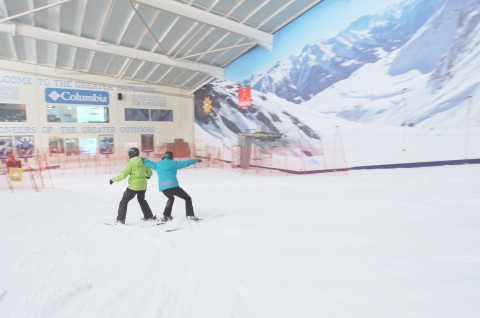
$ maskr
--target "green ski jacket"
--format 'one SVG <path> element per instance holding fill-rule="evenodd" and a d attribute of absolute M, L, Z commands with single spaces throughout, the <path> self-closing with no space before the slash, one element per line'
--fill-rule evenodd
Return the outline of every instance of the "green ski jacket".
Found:
<path fill-rule="evenodd" d="M 141 157 L 132 157 L 129 161 L 121 173 L 117 176 L 111 179 L 114 182 L 122 181 L 129 176 L 128 185 L 129 189 L 137 191 L 146 190 L 147 186 L 147 176 L 149 179 L 152 175 L 152 170 L 145 165 Z"/>

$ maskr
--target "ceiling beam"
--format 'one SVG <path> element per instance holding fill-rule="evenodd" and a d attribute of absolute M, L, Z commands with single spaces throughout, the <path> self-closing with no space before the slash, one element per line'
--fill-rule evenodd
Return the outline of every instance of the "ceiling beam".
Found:
<path fill-rule="evenodd" d="M 73 0 L 64 0 L 59 2 L 47 5 L 34 9 L 30 10 L 11 16 L 1 19 L 0 18 L 0 23 L 3 23 L 7 21 L 12 20 L 19 17 L 37 12 L 38 11 L 44 10 L 54 6 L 62 5 L 63 4 L 71 1 Z"/>
<path fill-rule="evenodd" d="M 223 29 L 227 31 L 247 37 L 260 45 L 270 51 L 273 51 L 273 35 L 234 21 L 188 5 L 172 0 L 134 0 L 135 2 L 147 5 L 158 9 L 176 14 L 192 20 L 198 21 L 202 23 Z"/>
<path fill-rule="evenodd" d="M 204 81 L 197 85 L 187 94 L 192 95 L 197 91 L 197 90 L 206 85 L 210 83 L 216 79 L 212 77 L 209 77 Z"/>
<path fill-rule="evenodd" d="M 0 32 L 5 32 L 15 35 L 28 37 L 33 39 L 86 49 L 129 58 L 136 59 L 177 67 L 206 73 L 219 79 L 224 79 L 224 69 L 222 68 L 195 62 L 174 60 L 164 55 L 111 44 L 63 33 L 27 25 L 15 24 L 0 24 Z"/>

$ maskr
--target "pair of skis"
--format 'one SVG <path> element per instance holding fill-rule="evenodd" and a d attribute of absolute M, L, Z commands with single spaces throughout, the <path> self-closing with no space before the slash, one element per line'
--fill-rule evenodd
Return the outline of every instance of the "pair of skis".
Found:
<path fill-rule="evenodd" d="M 141 225 L 142 228 L 147 227 L 157 226 L 165 224 L 165 222 L 156 222 L 158 223 L 147 224 Z M 108 226 L 130 226 L 127 224 L 123 224 L 111 223 L 105 222 L 104 224 Z M 176 231 L 181 229 L 180 227 L 178 228 L 168 229 L 164 231 L 166 232 L 171 232 Z"/>
<path fill-rule="evenodd" d="M 156 226 L 164 225 L 165 224 L 169 222 L 160 221 L 162 222 L 153 222 L 150 224 L 142 224 L 141 226 L 142 228 Z M 178 228 L 168 229 L 164 231 L 166 232 L 171 232 L 176 231 L 181 229 L 180 227 Z"/>
<path fill-rule="evenodd" d="M 149 227 L 158 226 L 166 224 L 172 221 L 164 222 L 166 221 L 158 221 L 152 222 L 147 221 L 146 223 L 141 225 L 142 228 Z M 120 226 L 124 226 L 127 224 L 113 223 L 105 222 L 105 225 L 112 226 L 118 225 Z M 171 232 L 176 231 L 181 229 L 181 227 L 176 228 L 164 230 L 167 232 Z M 198 222 L 202 220 L 203 219 L 198 219 L 193 222 Z M 190 221 L 191 220 L 187 221 L 190 222 Z"/>

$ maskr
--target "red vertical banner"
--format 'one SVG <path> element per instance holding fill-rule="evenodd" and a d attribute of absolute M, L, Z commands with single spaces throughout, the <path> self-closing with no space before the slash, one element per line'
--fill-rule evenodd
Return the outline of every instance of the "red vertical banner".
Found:
<path fill-rule="evenodd" d="M 251 96 L 251 88 L 249 87 L 242 87 L 238 89 L 238 107 L 241 108 L 246 108 L 251 107 L 252 103 Z"/>

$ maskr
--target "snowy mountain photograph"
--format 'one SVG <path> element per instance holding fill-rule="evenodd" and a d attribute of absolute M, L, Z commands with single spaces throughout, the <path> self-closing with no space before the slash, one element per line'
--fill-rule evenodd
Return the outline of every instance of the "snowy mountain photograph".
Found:
<path fill-rule="evenodd" d="M 324 38 L 319 34 L 318 41 L 306 43 L 300 53 L 290 55 L 288 59 L 279 60 L 269 69 L 241 81 L 219 81 L 206 85 L 195 93 L 196 136 L 207 144 L 219 144 L 225 147 L 236 145 L 238 133 L 258 129 L 284 135 L 276 145 L 298 145 L 319 148 L 318 153 L 327 154 L 329 146 L 340 132 L 342 139 L 342 147 L 349 166 L 480 158 L 480 83 L 475 75 L 480 69 L 480 1 L 426 0 L 411 0 L 392 3 L 386 7 L 358 17 L 334 37 Z M 237 90 L 241 87 L 252 87 L 252 107 L 238 109 Z M 358 149 L 358 138 L 370 139 L 371 149 Z M 367 152 L 379 153 L 374 161 L 364 156 Z M 206 97 L 212 105 L 208 112 L 202 107 Z M 246 67 L 240 58 L 231 68 Z M 387 154 L 393 152 L 402 152 L 392 161 Z M 421 145 L 417 149 L 407 144 Z M 324 146 L 317 146 L 320 139 Z"/>

